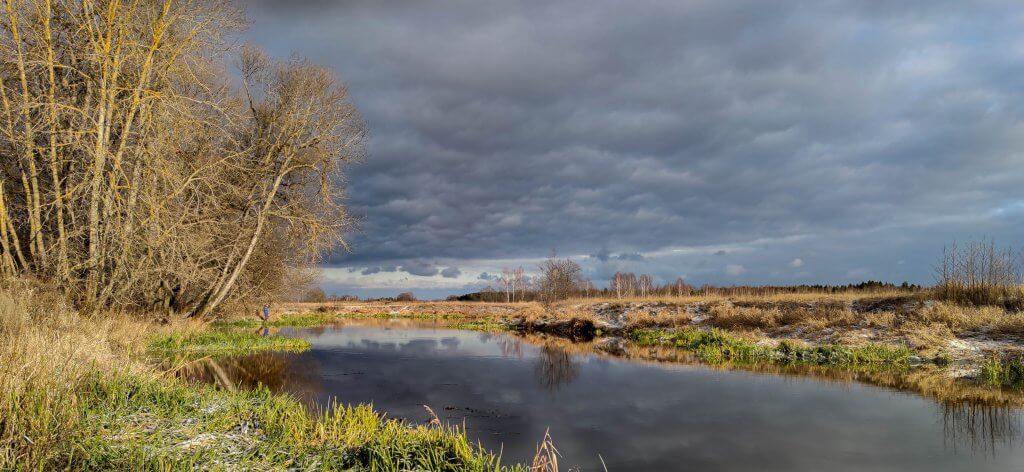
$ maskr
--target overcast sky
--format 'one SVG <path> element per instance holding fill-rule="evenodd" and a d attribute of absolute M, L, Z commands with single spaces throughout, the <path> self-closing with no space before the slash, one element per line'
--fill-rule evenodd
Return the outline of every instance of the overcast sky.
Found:
<path fill-rule="evenodd" d="M 617 270 L 651 273 L 659 283 L 683 276 L 692 283 L 739 284 L 844 283 L 872 279 L 932 283 L 935 262 L 948 242 L 990 237 L 1007 244 L 1024 245 L 1024 10 L 1014 1 L 733 1 L 565 0 L 561 1 L 255 0 L 249 3 L 249 39 L 281 58 L 295 53 L 331 67 L 346 83 L 371 132 L 366 163 L 350 168 L 348 193 L 352 212 L 363 219 L 361 232 L 349 236 L 353 252 L 335 254 L 325 266 L 323 287 L 329 292 L 382 295 L 409 289 L 424 297 L 476 290 L 504 266 L 523 266 L 530 272 L 550 252 L 576 259 L 599 286 Z"/>

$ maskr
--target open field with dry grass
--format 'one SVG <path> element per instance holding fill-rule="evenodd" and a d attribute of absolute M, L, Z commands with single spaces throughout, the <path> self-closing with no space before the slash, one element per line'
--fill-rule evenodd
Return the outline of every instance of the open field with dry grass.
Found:
<path fill-rule="evenodd" d="M 461 320 L 496 323 L 529 331 L 545 331 L 566 334 L 575 329 L 589 330 L 593 333 L 618 335 L 638 329 L 718 328 L 750 339 L 766 341 L 795 340 L 814 345 L 862 346 L 872 344 L 906 347 L 918 356 L 977 362 L 996 356 L 1003 358 L 1019 357 L 1024 349 L 1024 313 L 991 306 L 970 306 L 934 300 L 927 291 L 911 293 L 894 291 L 878 293 L 845 292 L 832 294 L 805 293 L 730 297 L 714 296 L 614 299 L 572 299 L 545 306 L 539 303 L 417 302 L 343 302 L 319 304 L 303 303 L 280 304 L 276 310 L 283 315 L 314 314 L 325 320 L 333 316 L 360 317 L 402 317 Z"/>

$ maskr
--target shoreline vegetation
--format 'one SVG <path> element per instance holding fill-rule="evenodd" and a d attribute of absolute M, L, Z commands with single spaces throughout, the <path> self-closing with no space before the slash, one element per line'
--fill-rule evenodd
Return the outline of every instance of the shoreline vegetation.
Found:
<path fill-rule="evenodd" d="M 963 305 L 935 299 L 929 291 L 864 293 L 849 292 L 729 296 L 702 296 L 614 299 L 571 299 L 546 305 L 538 303 L 450 302 L 343 302 L 283 304 L 283 315 L 275 321 L 277 326 L 310 326 L 352 319 L 403 319 L 439 321 L 451 328 L 543 334 L 578 341 L 597 341 L 617 353 L 619 343 L 676 348 L 694 352 L 697 361 L 712 364 L 802 364 L 837 369 L 907 370 L 932 365 L 932 376 L 983 388 L 1015 391 L 1024 389 L 1024 351 L 1020 342 L 1024 333 L 1024 314 L 1000 307 Z"/>
<path fill-rule="evenodd" d="M 273 350 L 300 350 L 309 347 L 305 340 L 213 329 L 208 322 L 180 321 L 163 325 L 117 312 L 85 316 L 68 306 L 61 296 L 35 289 L 24 283 L 4 283 L 0 293 L 0 470 L 100 469 L 105 470 L 284 469 L 429 470 L 526 471 L 526 465 L 500 465 L 500 457 L 470 442 L 460 428 L 439 423 L 416 425 L 384 417 L 367 406 L 336 406 L 318 411 L 297 400 L 262 388 L 237 391 L 179 380 L 158 367 L 158 360 L 184 354 L 189 357 Z"/>
<path fill-rule="evenodd" d="M 938 302 L 923 294 L 849 294 L 754 297 L 690 297 L 614 300 L 567 300 L 546 306 L 533 303 L 429 302 L 282 304 L 268 324 L 254 318 L 230 318 L 207 322 L 179 319 L 162 324 L 116 312 L 82 316 L 59 295 L 16 281 L 0 289 L 0 388 L 4 395 L 0 410 L 0 469 L 95 468 L 342 467 L 398 470 L 419 467 L 431 470 L 527 470 L 525 465 L 500 466 L 500 457 L 471 443 L 459 428 L 439 424 L 417 425 L 386 419 L 366 406 L 311 409 L 307 403 L 262 388 L 238 390 L 182 381 L 166 369 L 199 359 L 262 352 L 298 352 L 309 348 L 308 341 L 272 334 L 282 328 L 307 328 L 334 324 L 402 321 L 489 332 L 514 332 L 530 341 L 572 352 L 590 352 L 638 361 L 700 363 L 712 368 L 861 382 L 918 393 L 951 404 L 1024 405 L 1016 314 Z"/>

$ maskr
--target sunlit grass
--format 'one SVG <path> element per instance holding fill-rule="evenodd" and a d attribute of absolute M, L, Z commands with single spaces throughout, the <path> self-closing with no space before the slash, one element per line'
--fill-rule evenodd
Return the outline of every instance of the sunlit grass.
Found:
<path fill-rule="evenodd" d="M 251 391 L 229 392 L 171 381 L 146 380 L 131 376 L 106 378 L 97 376 L 84 384 L 80 397 L 82 418 L 78 453 L 67 461 L 73 468 L 117 470 L 186 470 L 231 468 L 241 470 L 268 470 L 282 468 L 297 470 L 364 470 L 397 471 L 403 470 L 468 471 L 522 470 L 518 467 L 500 468 L 497 457 L 470 443 L 460 429 L 442 426 L 418 426 L 384 418 L 367 406 L 334 405 L 322 411 L 311 411 L 295 400 L 260 389 Z"/>
<path fill-rule="evenodd" d="M 981 378 L 987 384 L 994 387 L 1020 389 L 1024 389 L 1024 359 L 1020 358 L 1006 359 L 1001 359 L 996 356 L 985 361 L 982 365 Z"/>
<path fill-rule="evenodd" d="M 289 314 L 279 317 L 275 317 L 265 322 L 263 320 L 255 318 L 238 318 L 214 321 L 213 326 L 221 328 L 256 328 L 265 325 L 272 327 L 313 327 L 326 325 L 338 320 L 341 316 L 334 314 L 304 313 L 302 314 Z"/>
<path fill-rule="evenodd" d="M 22 286 L 0 286 L 0 470 L 401 470 L 478 471 L 527 470 L 519 466 L 499 467 L 496 456 L 469 442 L 462 430 L 440 425 L 420 426 L 383 418 L 367 406 L 335 406 L 324 411 L 312 411 L 294 399 L 262 389 L 251 391 L 229 391 L 167 378 L 149 362 L 154 352 L 212 355 L 267 350 L 299 350 L 308 348 L 307 341 L 280 337 L 263 337 L 255 333 L 212 331 L 202 324 L 179 322 L 166 327 L 113 313 L 84 318 L 55 298 Z"/>
<path fill-rule="evenodd" d="M 297 352 L 308 350 L 311 346 L 308 340 L 278 336 L 263 336 L 257 333 L 235 331 L 209 330 L 199 332 L 181 333 L 177 332 L 156 336 L 149 342 L 150 350 L 159 354 L 179 354 L 183 353 L 200 354 L 235 355 L 261 351 L 274 351 Z"/>
<path fill-rule="evenodd" d="M 702 361 L 709 362 L 752 362 L 767 361 L 842 366 L 873 364 L 885 364 L 897 367 L 906 366 L 908 358 L 913 354 L 905 347 L 870 344 L 862 346 L 805 346 L 801 343 L 790 341 L 782 341 L 773 346 L 751 342 L 717 329 L 708 330 L 691 328 L 675 330 L 642 329 L 633 331 L 630 335 L 631 340 L 640 345 L 657 345 L 677 347 L 695 352 Z"/>

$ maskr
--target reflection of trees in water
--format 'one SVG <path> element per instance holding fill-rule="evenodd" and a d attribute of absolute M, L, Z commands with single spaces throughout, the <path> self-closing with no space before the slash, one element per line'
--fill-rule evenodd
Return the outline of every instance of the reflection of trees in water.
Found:
<path fill-rule="evenodd" d="M 1009 407 L 985 405 L 977 402 L 948 402 L 942 404 L 944 432 L 947 444 L 957 450 L 961 446 L 966 446 L 973 452 L 987 451 L 995 454 L 997 447 L 1010 445 L 1017 441 L 1020 435 L 1019 425 L 1021 417 L 1020 411 Z"/>
<path fill-rule="evenodd" d="M 562 386 L 575 380 L 579 374 L 579 365 L 574 360 L 572 355 L 565 350 L 552 346 L 546 345 L 541 347 L 537 363 L 535 367 L 535 375 L 540 385 L 550 391 L 556 391 Z"/>
<path fill-rule="evenodd" d="M 512 357 L 523 358 L 522 340 L 513 336 L 504 336 L 497 341 L 500 347 L 501 351 L 503 357 Z"/>
<path fill-rule="evenodd" d="M 269 352 L 242 356 L 213 359 L 208 358 L 188 363 L 177 370 L 176 374 L 183 379 L 217 385 L 228 390 L 241 389 L 254 389 L 261 385 L 275 392 L 287 392 L 304 401 L 312 400 L 320 390 L 318 367 L 315 363 L 309 361 L 299 362 L 300 357 L 294 354 Z"/>

